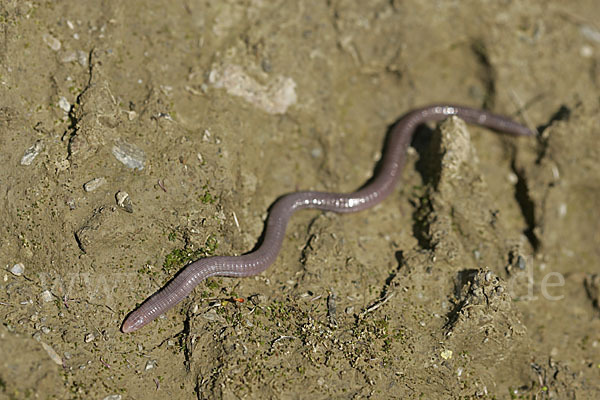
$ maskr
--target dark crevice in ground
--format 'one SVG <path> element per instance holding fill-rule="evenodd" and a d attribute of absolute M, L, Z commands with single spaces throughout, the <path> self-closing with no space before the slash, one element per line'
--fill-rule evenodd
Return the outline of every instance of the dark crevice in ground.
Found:
<path fill-rule="evenodd" d="M 493 109 L 496 96 L 496 89 L 495 85 L 496 79 L 496 73 L 489 59 L 488 51 L 482 40 L 474 40 L 471 45 L 471 49 L 481 67 L 481 74 L 479 78 L 484 85 L 485 93 L 482 106 L 483 109 Z"/>
<path fill-rule="evenodd" d="M 91 50 L 88 56 L 88 81 L 86 85 L 77 96 L 74 104 L 72 104 L 68 113 L 69 125 L 63 135 L 63 140 L 68 137 L 67 152 L 67 159 L 71 161 L 73 154 L 72 144 L 74 139 L 78 133 L 78 119 L 76 115 L 77 109 L 81 106 L 82 98 L 83 96 L 92 85 L 94 64 L 94 50 Z"/>
<path fill-rule="evenodd" d="M 517 177 L 517 181 L 515 185 L 515 198 L 518 204 L 526 224 L 526 228 L 524 232 L 535 253 L 539 250 L 541 244 L 540 239 L 535 232 L 535 228 L 539 221 L 536 220 L 536 205 L 529 192 L 529 188 L 525 171 L 516 165 L 516 159 L 512 159 L 511 168 Z M 536 161 L 537 165 L 547 156 L 548 146 L 548 136 L 544 137 L 543 133 L 556 122 L 561 121 L 566 121 L 570 118 L 571 110 L 567 107 L 563 105 L 550 117 L 547 123 L 537 127 L 539 144 L 540 145 Z"/>
<path fill-rule="evenodd" d="M 80 238 L 78 232 L 79 234 L 79 230 L 75 232 L 74 231 L 73 235 L 79 249 L 85 254 L 86 252 L 85 247 Z"/>
<path fill-rule="evenodd" d="M 381 289 L 379 295 L 380 298 L 385 298 L 388 294 L 394 280 L 400 271 L 406 264 L 403 252 L 404 251 L 400 250 L 395 253 L 395 257 L 398 263 L 398 265 L 394 271 L 392 271 L 386 279 L 384 284 Z"/>
<path fill-rule="evenodd" d="M 434 243 L 432 241 L 431 232 L 431 220 L 433 212 L 434 211 L 431 202 L 429 190 L 425 187 L 425 193 L 421 194 L 415 199 L 410 199 L 411 203 L 415 209 L 412 215 L 413 222 L 413 236 L 417 239 L 419 246 L 423 249 L 430 249 L 434 247 Z"/>
<path fill-rule="evenodd" d="M 304 268 L 306 267 L 306 262 L 310 253 L 314 251 L 313 244 L 317 238 L 317 234 L 311 232 L 313 226 L 318 219 L 322 215 L 318 215 L 311 219 L 307 227 L 306 232 L 308 234 L 308 238 L 306 240 L 304 245 L 301 250 L 300 255 L 299 261 Z"/>
<path fill-rule="evenodd" d="M 472 285 L 476 276 L 479 271 L 476 269 L 466 269 L 458 272 L 457 279 L 454 290 L 454 297 L 456 301 L 453 308 L 446 314 L 446 319 L 447 321 L 443 327 L 446 332 L 449 332 L 457 321 L 461 311 L 467 304 L 468 300 L 468 296 L 462 296 L 463 287 Z"/>
<path fill-rule="evenodd" d="M 425 125 L 422 125 L 417 128 L 410 145 L 418 152 L 419 157 L 415 164 L 415 170 L 419 173 L 424 184 L 434 183 L 435 181 L 433 173 L 437 168 L 433 167 L 440 162 L 435 161 L 440 157 L 432 153 L 432 148 L 435 147 L 432 143 L 434 130 Z"/>
<path fill-rule="evenodd" d="M 401 269 L 406 266 L 406 261 L 402 250 L 395 252 L 395 256 L 398 262 L 397 268 L 389 274 L 381 288 L 377 299 L 371 302 L 359 313 L 354 314 L 354 324 L 355 328 L 358 328 L 361 322 L 368 313 L 384 305 L 394 294 L 394 287 L 398 285 L 393 282 Z"/>
<path fill-rule="evenodd" d="M 538 137 L 541 147 L 538 153 L 538 157 L 536 159 L 536 164 L 540 163 L 542 159 L 544 159 L 547 153 L 548 147 L 548 140 L 547 136 L 542 135 L 546 130 L 556 122 L 561 121 L 568 121 L 571 115 L 571 111 L 567 106 L 562 105 L 550 118 L 546 124 L 541 125 L 537 127 Z"/>
<path fill-rule="evenodd" d="M 546 124 L 541 125 L 537 127 L 537 131 L 541 134 L 542 133 L 555 122 L 560 121 L 568 121 L 571 115 L 571 109 L 564 105 L 561 105 L 557 111 L 552 115 Z"/>
<path fill-rule="evenodd" d="M 185 366 L 186 372 L 190 372 L 193 361 L 192 358 L 194 345 L 192 341 L 192 336 L 190 335 L 191 327 L 191 319 L 194 318 L 193 312 L 189 309 L 183 322 L 184 325 L 183 330 L 179 333 L 180 346 L 182 346 L 185 360 L 184 364 Z"/>
<path fill-rule="evenodd" d="M 455 296 L 457 299 L 460 298 L 463 287 L 473 281 L 479 270 L 475 269 L 466 269 L 458 272 L 457 275 L 457 280 L 455 283 Z"/>
<path fill-rule="evenodd" d="M 415 165 L 416 172 L 420 174 L 423 185 L 421 188 L 416 188 L 409 201 L 414 208 L 412 218 L 414 222 L 412 228 L 414 237 L 418 240 L 419 246 L 424 249 L 428 249 L 432 248 L 430 233 L 430 216 L 433 211 L 430 199 L 430 187 L 437 187 L 440 178 L 441 164 L 439 154 L 435 149 L 439 149 L 439 144 L 431 141 L 440 139 L 434 135 L 434 130 L 425 125 L 421 125 L 417 129 L 412 141 L 411 145 L 417 152 L 419 157 Z"/>
<path fill-rule="evenodd" d="M 515 198 L 518 204 L 526 224 L 526 228 L 524 232 L 535 253 L 540 248 L 540 241 L 535 232 L 536 223 L 535 212 L 535 204 L 529 193 L 529 189 L 524 171 L 517 167 L 514 159 L 511 164 L 511 168 L 517 177 L 517 181 L 515 185 Z"/>

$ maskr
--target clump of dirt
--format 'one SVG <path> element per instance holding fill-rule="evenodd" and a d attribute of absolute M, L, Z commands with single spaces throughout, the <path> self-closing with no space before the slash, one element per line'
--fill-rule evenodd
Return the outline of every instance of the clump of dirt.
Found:
<path fill-rule="evenodd" d="M 108 2 L 94 8 L 83 2 L 4 1 L 0 6 L 0 258 L 4 271 L 0 276 L 0 393 L 7 398 L 309 398 L 599 398 L 600 319 L 598 287 L 600 166 L 598 81 L 599 12 L 594 0 L 562 1 L 465 2 L 377 1 L 286 2 L 195 0 Z M 133 335 L 118 331 L 125 315 L 193 259 L 213 255 L 237 255 L 251 250 L 259 240 L 268 208 L 279 195 L 301 189 L 353 191 L 371 177 L 388 129 L 402 114 L 415 107 L 438 102 L 462 103 L 504 114 L 540 132 L 535 138 L 512 138 L 465 126 L 458 118 L 417 129 L 399 189 L 381 205 L 353 216 L 307 211 L 292 218 L 280 257 L 268 271 L 253 279 L 209 279 L 179 306 Z"/>

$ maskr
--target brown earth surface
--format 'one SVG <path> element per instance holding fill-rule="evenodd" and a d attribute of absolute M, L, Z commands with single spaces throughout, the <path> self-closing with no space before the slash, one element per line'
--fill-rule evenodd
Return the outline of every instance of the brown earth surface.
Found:
<path fill-rule="evenodd" d="M 400 398 L 405 399 L 600 399 L 600 23 L 600 9 L 594 0 L 346 1 L 179 0 L 78 2 L 0 0 L 0 370 L 0 398 L 17 399 L 238 399 Z M 300 189 L 352 191 L 372 175 L 389 127 L 406 111 L 434 102 L 461 103 L 502 113 L 540 132 L 537 138 L 509 138 L 453 120 L 420 128 L 411 148 L 401 186 L 376 208 L 350 216 L 306 210 L 293 216 L 278 261 L 256 279 L 208 279 L 172 311 L 132 335 L 119 332 L 124 316 L 192 259 L 213 254 L 234 255 L 250 251 L 259 240 L 268 208 L 279 195 Z"/>

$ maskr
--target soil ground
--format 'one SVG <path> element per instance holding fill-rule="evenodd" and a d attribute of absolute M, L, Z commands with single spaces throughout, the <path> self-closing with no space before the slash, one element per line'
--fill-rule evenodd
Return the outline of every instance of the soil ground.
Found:
<path fill-rule="evenodd" d="M 77 2 L 0 0 L 0 290 L 0 398 L 184 399 L 447 398 L 600 399 L 600 207 L 600 10 L 595 0 L 433 1 L 345 1 L 178 0 Z M 279 195 L 302 189 L 352 192 L 371 176 L 389 128 L 405 111 L 434 102 L 460 103 L 504 114 L 540 132 L 536 138 L 510 138 L 452 120 L 418 129 L 399 188 L 375 209 L 348 216 L 306 210 L 293 216 L 278 261 L 256 279 L 208 279 L 171 312 L 132 335 L 119 332 L 123 317 L 191 260 L 213 254 L 234 255 L 250 251 L 259 240 L 268 208 Z"/>

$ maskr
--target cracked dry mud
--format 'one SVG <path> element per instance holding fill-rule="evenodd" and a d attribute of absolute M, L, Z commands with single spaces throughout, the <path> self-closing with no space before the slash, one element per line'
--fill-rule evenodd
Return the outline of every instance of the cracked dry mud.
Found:
<path fill-rule="evenodd" d="M 125 398 L 516 398 L 567 399 L 600 397 L 599 230 L 600 136 L 598 8 L 593 1 L 430 2 L 410 1 L 158 1 L 105 2 L 93 7 L 85 3 L 0 1 L 0 264 L 0 398 Z M 401 184 L 391 197 L 374 209 L 349 216 L 307 211 L 293 217 L 278 261 L 256 279 L 209 279 L 174 310 L 133 335 L 118 331 L 126 313 L 167 281 L 183 264 L 202 256 L 241 254 L 257 244 L 267 209 L 278 195 L 300 189 L 353 191 L 371 176 L 388 128 L 400 115 L 416 106 L 443 101 L 485 107 L 540 130 L 539 138 L 507 138 L 454 119 L 420 128 L 411 148 Z"/>

